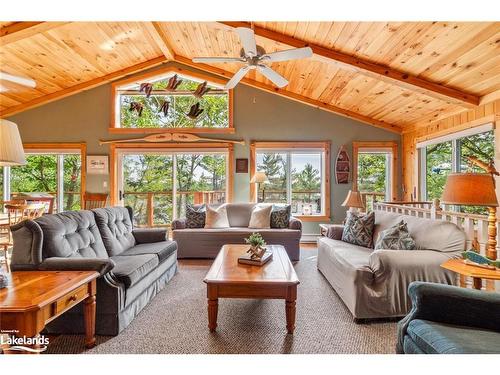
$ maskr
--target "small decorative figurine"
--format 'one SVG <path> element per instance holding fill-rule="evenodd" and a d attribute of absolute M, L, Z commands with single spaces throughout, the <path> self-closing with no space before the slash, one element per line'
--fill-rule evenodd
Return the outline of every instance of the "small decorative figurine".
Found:
<path fill-rule="evenodd" d="M 500 268 L 500 259 L 492 260 L 485 256 L 483 256 L 472 250 L 469 250 L 462 253 L 464 259 L 467 264 L 490 269 Z"/>
<path fill-rule="evenodd" d="M 179 80 L 177 74 L 174 75 L 174 76 L 169 79 L 166 89 L 168 91 L 175 91 L 177 88 L 182 82 L 182 80 Z"/>
<path fill-rule="evenodd" d="M 187 115 L 188 117 L 194 120 L 198 118 L 198 117 L 204 110 L 199 108 L 201 104 L 197 103 L 193 105 L 192 105 L 189 112 Z"/>
<path fill-rule="evenodd" d="M 165 115 L 163 116 L 167 116 L 169 108 L 170 102 L 165 100 L 166 101 L 163 101 L 159 109 L 159 112 L 161 112 Z"/>
<path fill-rule="evenodd" d="M 131 102 L 130 104 L 129 111 L 135 111 L 137 112 L 139 117 L 142 115 L 143 107 L 143 106 L 141 103 L 137 102 Z"/>
<path fill-rule="evenodd" d="M 150 83 L 141 83 L 139 92 L 143 92 L 145 93 L 147 98 L 149 98 L 151 94 L 153 87 L 154 86 Z"/>
<path fill-rule="evenodd" d="M 195 91 L 194 90 L 193 95 L 197 98 L 201 99 L 210 89 L 211 88 L 207 87 L 207 81 L 204 82 L 199 84 Z"/>

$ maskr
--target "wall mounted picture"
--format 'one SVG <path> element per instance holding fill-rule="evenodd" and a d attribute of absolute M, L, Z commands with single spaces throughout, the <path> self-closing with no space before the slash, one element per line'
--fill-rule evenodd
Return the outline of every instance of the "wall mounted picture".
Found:
<path fill-rule="evenodd" d="M 248 173 L 248 159 L 246 158 L 237 158 L 235 163 L 236 173 Z"/>
<path fill-rule="evenodd" d="M 109 173 L 108 166 L 108 156 L 106 155 L 88 155 L 87 158 L 87 174 L 107 174 Z"/>

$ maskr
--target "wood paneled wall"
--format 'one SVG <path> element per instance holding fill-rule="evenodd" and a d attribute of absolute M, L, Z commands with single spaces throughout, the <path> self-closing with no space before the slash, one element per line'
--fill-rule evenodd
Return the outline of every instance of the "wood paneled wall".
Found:
<path fill-rule="evenodd" d="M 479 106 L 475 109 L 466 111 L 429 124 L 418 124 L 413 127 L 411 131 L 404 132 L 402 136 L 402 146 L 403 200 L 410 200 L 411 194 L 418 191 L 418 157 L 416 147 L 417 142 L 446 135 L 492 122 L 495 124 L 496 160 L 496 167 L 500 169 L 500 100 L 495 101 Z M 500 183 L 497 183 L 497 190 L 500 190 Z M 412 197 L 419 199 L 421 197 L 415 195 Z"/>

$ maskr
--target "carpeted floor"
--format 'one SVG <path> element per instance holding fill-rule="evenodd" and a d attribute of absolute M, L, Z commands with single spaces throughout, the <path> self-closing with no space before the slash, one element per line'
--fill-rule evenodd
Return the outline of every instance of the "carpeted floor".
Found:
<path fill-rule="evenodd" d="M 254 300 L 220 299 L 217 333 L 209 333 L 207 326 L 206 286 L 202 281 L 209 267 L 209 261 L 194 261 L 180 262 L 180 271 L 167 286 L 136 318 L 121 334 L 115 337 L 97 337 L 98 346 L 86 352 L 83 345 L 83 336 L 73 335 L 63 335 L 55 337 L 49 346 L 48 353 L 128 354 L 157 353 L 181 354 L 244 353 L 394 353 L 396 330 L 396 322 L 376 322 L 365 324 L 355 324 L 350 313 L 325 279 L 316 268 L 316 250 L 302 250 L 302 260 L 296 263 L 295 268 L 301 283 L 298 288 L 296 329 L 294 335 L 287 335 L 285 325 L 285 303 L 281 300 Z"/>

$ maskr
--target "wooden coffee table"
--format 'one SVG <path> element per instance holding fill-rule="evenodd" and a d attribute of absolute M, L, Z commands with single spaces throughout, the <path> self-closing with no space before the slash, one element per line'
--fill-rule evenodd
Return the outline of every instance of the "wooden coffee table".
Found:
<path fill-rule="evenodd" d="M 212 333 L 217 328 L 218 298 L 242 298 L 265 299 L 285 299 L 287 332 L 292 335 L 295 328 L 295 323 L 297 288 L 299 281 L 292 264 L 284 247 L 280 245 L 267 245 L 268 250 L 273 251 L 273 260 L 262 266 L 255 266 L 238 263 L 238 257 L 246 253 L 249 245 L 235 245 L 229 244 L 223 246 L 211 267 L 204 280 L 207 285 L 208 311 L 208 327 Z"/>

